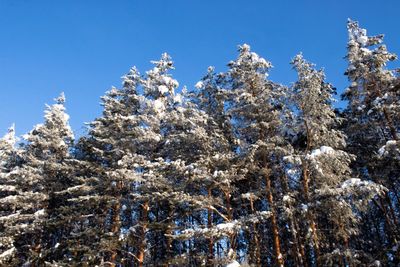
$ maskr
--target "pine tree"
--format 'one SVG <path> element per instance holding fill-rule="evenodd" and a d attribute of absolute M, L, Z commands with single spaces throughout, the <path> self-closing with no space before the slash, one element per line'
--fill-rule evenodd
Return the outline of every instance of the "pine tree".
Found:
<path fill-rule="evenodd" d="M 180 101 L 180 96 L 174 93 L 179 84 L 168 72 L 174 68 L 173 63 L 169 55 L 164 53 L 159 61 L 152 61 L 154 68 L 147 72 L 141 83 L 144 97 L 142 103 L 141 117 L 142 119 L 143 136 L 138 139 L 139 144 L 144 148 L 141 151 L 144 161 L 141 167 L 144 178 L 138 189 L 138 200 L 141 205 L 140 213 L 142 216 L 138 224 L 140 236 L 138 256 L 139 266 L 151 261 L 166 266 L 173 256 L 172 247 L 172 237 L 173 219 L 175 212 L 173 203 L 175 198 L 174 187 L 173 182 L 168 174 L 169 170 L 168 158 L 163 156 L 162 150 L 165 139 L 166 123 L 170 115 L 169 110 L 175 103 Z M 152 247 L 151 254 L 151 259 L 145 258 L 150 246 Z M 154 219 L 150 220 L 151 214 Z"/>
<path fill-rule="evenodd" d="M 240 220 L 234 220 L 234 209 L 231 203 L 232 196 L 236 189 L 234 182 L 244 176 L 239 171 L 237 164 L 237 154 L 235 153 L 238 143 L 238 139 L 234 138 L 232 124 L 225 108 L 226 99 L 227 101 L 225 86 L 225 73 L 215 74 L 214 67 L 209 67 L 206 75 L 196 85 L 197 90 L 192 95 L 191 100 L 197 105 L 192 108 L 198 109 L 208 115 L 204 125 L 201 120 L 199 124 L 208 134 L 208 138 L 204 140 L 204 136 L 198 136 L 197 139 L 203 140 L 203 144 L 207 144 L 199 153 L 200 162 L 196 163 L 197 169 L 196 173 L 200 179 L 198 180 L 199 188 L 205 187 L 204 189 L 211 204 L 207 209 L 207 229 L 209 229 L 208 260 L 208 265 L 234 260 L 236 253 L 235 237 L 242 227 Z M 225 236 L 230 240 L 226 249 L 226 255 L 221 257 L 220 248 Z M 221 236 L 221 231 L 215 231 L 225 225 L 233 226 L 227 229 Z M 208 177 L 207 183 L 204 182 L 204 177 Z M 204 174 L 200 170 L 206 171 Z M 216 247 L 217 253 L 214 252 Z"/>
<path fill-rule="evenodd" d="M 231 87 L 229 93 L 229 113 L 232 117 L 235 129 L 241 144 L 240 148 L 246 159 L 245 164 L 241 167 L 247 169 L 249 179 L 253 179 L 250 185 L 254 191 L 256 198 L 262 198 L 265 196 L 271 216 L 271 227 L 274 252 L 277 266 L 283 266 L 284 260 L 281 251 L 280 229 L 278 220 L 276 198 L 279 190 L 280 168 L 281 159 L 285 151 L 284 142 L 280 134 L 282 110 L 282 98 L 285 96 L 284 87 L 273 83 L 267 80 L 268 70 L 272 67 L 271 63 L 260 57 L 255 53 L 251 51 L 249 46 L 245 44 L 239 47 L 239 55 L 237 59 L 229 63 L 228 80 Z M 257 239 L 257 232 L 253 233 L 256 253 L 260 249 Z M 260 260 L 257 255 L 255 262 L 260 266 Z M 250 206 L 253 206 L 253 199 L 249 198 Z M 258 189 L 265 187 L 265 194 Z M 254 232 L 258 228 L 254 225 Z"/>
<path fill-rule="evenodd" d="M 386 69 L 387 62 L 396 60 L 397 56 L 389 52 L 383 42 L 383 35 L 368 36 L 366 30 L 359 27 L 357 22 L 349 20 L 347 25 L 349 35 L 347 59 L 349 64 L 346 73 L 351 84 L 341 97 L 349 102 L 344 114 L 346 121 L 345 130 L 349 138 L 349 151 L 357 156 L 357 160 L 354 165 L 354 169 L 362 176 L 385 186 L 389 191 L 377 201 L 374 202 L 377 209 L 377 215 L 384 221 L 385 233 L 388 243 L 386 250 L 390 253 L 391 248 L 396 245 L 400 236 L 398 209 L 399 201 L 399 184 L 396 180 L 399 174 L 399 121 L 395 118 L 399 118 L 399 79 L 395 71 Z M 369 229 L 368 233 L 374 231 Z"/>
<path fill-rule="evenodd" d="M 9 225 L 8 231 L 13 231 L 15 238 L 14 243 L 18 259 L 23 263 L 28 263 L 34 266 L 43 264 L 47 257 L 50 249 L 56 246 L 61 237 L 57 229 L 50 227 L 52 220 L 58 216 L 58 208 L 63 205 L 61 199 L 57 196 L 57 192 L 66 188 L 68 184 L 69 166 L 65 163 L 70 156 L 69 150 L 73 140 L 73 134 L 68 122 L 69 117 L 65 112 L 65 98 L 63 94 L 56 99 L 57 103 L 47 107 L 45 114 L 45 122 L 34 127 L 32 131 L 24 136 L 25 143 L 21 152 L 21 162 L 9 173 L 9 177 L 15 184 L 15 195 L 3 199 L 4 203 L 13 211 L 10 215 L 13 219 L 14 225 Z M 59 222 L 54 224 L 60 226 Z"/>
<path fill-rule="evenodd" d="M 88 132 L 75 143 L 65 106 L 64 94 L 45 110 L 44 123 L 35 126 L 19 143 L 13 126 L 0 141 L 0 266 L 265 266 L 397 266 L 400 262 L 399 225 L 400 115 L 400 78 L 397 70 L 389 70 L 386 65 L 397 58 L 383 46 L 383 35 L 371 36 L 355 22 L 348 21 L 349 38 L 347 58 L 349 65 L 346 72 L 350 85 L 341 97 L 349 103 L 343 113 L 333 108 L 335 88 L 327 82 L 323 71 L 317 69 L 300 54 L 290 62 L 298 75 L 297 81 L 289 87 L 271 81 L 268 76 L 272 64 L 253 52 L 247 44 L 239 46 L 239 56 L 228 64 L 227 71 L 218 73 L 210 66 L 206 75 L 189 92 L 184 86 L 179 93 L 179 83 L 170 75 L 175 66 L 170 56 L 164 53 L 145 74 L 141 75 L 135 67 L 124 76 L 121 89 L 112 87 L 102 98 L 103 113 L 89 124 Z"/>
<path fill-rule="evenodd" d="M 16 249 L 14 245 L 15 233 L 12 228 L 12 227 L 15 222 L 12 206 L 7 204 L 17 201 L 14 196 L 17 194 L 15 181 L 11 177 L 10 172 L 19 164 L 18 150 L 15 146 L 17 142 L 17 139 L 15 135 L 15 128 L 14 125 L 9 128 L 7 133 L 0 141 L 0 201 L 1 205 L 0 214 L 0 245 L 0 264 L 10 263 L 10 261 L 15 255 Z"/>
<path fill-rule="evenodd" d="M 369 181 L 362 181 L 357 178 L 350 178 L 351 173 L 350 164 L 354 157 L 344 151 L 346 145 L 343 133 L 336 129 L 339 122 L 331 105 L 334 88 L 326 82 L 324 72 L 315 70 L 312 64 L 304 60 L 302 55 L 298 55 L 293 59 L 292 63 L 298 74 L 298 80 L 293 87 L 295 103 L 299 111 L 299 132 L 305 139 L 305 147 L 299 147 L 297 152 L 301 162 L 302 174 L 302 206 L 307 224 L 310 246 L 312 250 L 312 262 L 318 265 L 323 263 L 328 265 L 339 264 L 357 264 L 357 253 L 349 248 L 350 237 L 358 233 L 357 225 L 359 217 L 355 210 L 365 211 L 368 207 L 368 203 L 374 196 L 383 192 L 383 187 Z M 320 230 L 329 227 L 329 232 Z"/>
<path fill-rule="evenodd" d="M 232 189 L 231 182 L 236 175 L 237 167 L 233 163 L 234 154 L 224 130 L 212 116 L 205 111 L 199 109 L 198 103 L 207 109 L 206 99 L 202 99 L 203 87 L 198 86 L 200 90 L 188 94 L 183 104 L 171 111 L 173 120 L 169 122 L 170 128 L 166 135 L 168 149 L 166 153 L 176 165 L 180 165 L 182 180 L 180 184 L 185 196 L 178 202 L 192 223 L 185 225 L 183 229 L 177 232 L 176 236 L 178 240 L 190 241 L 187 249 L 190 253 L 186 252 L 178 256 L 182 259 L 188 258 L 191 263 L 187 262 L 186 264 L 200 264 L 205 261 L 208 267 L 231 260 L 234 246 L 232 242 L 241 223 L 234 218 L 233 209 L 230 205 Z M 191 240 L 196 246 L 197 253 L 193 253 L 190 246 Z M 218 253 L 220 247 L 226 247 L 224 253 Z M 194 213 L 187 209 L 195 209 Z"/>
<path fill-rule="evenodd" d="M 137 145 L 136 140 L 143 132 L 140 127 L 141 121 L 139 116 L 140 104 L 140 97 L 137 91 L 137 87 L 140 81 L 140 75 L 136 68 L 132 68 L 128 74 L 123 77 L 123 85 L 122 89 L 113 88 L 102 98 L 103 116 L 98 118 L 89 124 L 89 135 L 80 139 L 78 147 L 81 152 L 81 159 L 85 161 L 87 172 L 81 174 L 85 176 L 83 183 L 91 190 L 88 195 L 78 196 L 74 201 L 86 201 L 96 211 L 93 220 L 89 219 L 89 225 L 82 224 L 83 227 L 91 227 L 93 231 L 88 233 L 82 232 L 82 236 L 88 234 L 93 235 L 92 245 L 98 247 L 99 252 L 85 251 L 87 246 L 78 245 L 77 249 L 82 251 L 76 254 L 80 257 L 89 253 L 85 258 L 89 263 L 103 261 L 114 265 L 126 258 L 132 260 L 133 251 L 125 246 L 133 240 L 125 237 L 131 224 L 132 212 L 136 203 L 132 203 L 130 194 L 134 193 L 133 189 L 141 179 L 141 175 L 136 170 L 136 165 L 143 160 L 137 154 L 140 149 Z M 93 213 L 88 210 L 86 215 Z"/>

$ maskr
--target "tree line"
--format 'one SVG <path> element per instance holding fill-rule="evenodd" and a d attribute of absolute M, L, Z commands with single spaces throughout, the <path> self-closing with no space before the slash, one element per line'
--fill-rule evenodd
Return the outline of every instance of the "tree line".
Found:
<path fill-rule="evenodd" d="M 341 96 L 347 105 L 343 110 L 335 110 L 332 104 L 336 90 L 325 78 L 324 72 L 298 54 L 290 63 L 299 78 L 289 87 L 272 81 L 267 77 L 272 64 L 252 51 L 249 45 L 239 45 L 237 58 L 228 63 L 226 72 L 216 72 L 212 66 L 193 89 L 179 89 L 179 83 L 171 75 L 174 66 L 169 54 L 163 54 L 150 70 L 142 74 L 134 67 L 124 76 L 121 88 L 111 88 L 102 98 L 103 114 L 91 122 L 85 135 L 75 139 L 65 108 L 65 97 L 62 93 L 53 104 L 46 107 L 44 121 L 19 139 L 12 126 L 0 142 L 0 266 L 268 266 L 398 266 L 400 262 L 399 238 L 400 200 L 400 82 L 399 71 L 387 69 L 386 63 L 397 59 L 383 44 L 383 35 L 371 36 L 354 21 L 349 20 L 347 25 L 349 37 L 346 56 L 349 85 Z"/>

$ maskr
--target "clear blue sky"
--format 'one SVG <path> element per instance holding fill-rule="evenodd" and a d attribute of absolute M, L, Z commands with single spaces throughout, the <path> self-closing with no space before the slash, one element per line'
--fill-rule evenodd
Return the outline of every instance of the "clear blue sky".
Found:
<path fill-rule="evenodd" d="M 306 58 L 325 68 L 328 79 L 341 91 L 346 87 L 347 81 L 343 73 L 346 67 L 344 58 L 347 38 L 346 23 L 348 17 L 355 19 L 372 34 L 385 33 L 388 47 L 390 51 L 400 54 L 400 24 L 399 20 L 400 0 L 375 1 L 369 0 L 350 1 L 328 0 L 257 1 L 215 0 L 56 0 L 0 0 L 0 134 L 4 133 L 9 125 L 15 121 L 19 135 L 31 129 L 33 125 L 43 121 L 44 103 L 52 103 L 52 99 L 64 90 L 67 97 L 67 106 L 73 128 L 79 136 L 84 133 L 83 123 L 90 121 L 100 114 L 99 97 L 113 85 L 120 86 L 120 77 L 136 64 L 142 73 L 150 67 L 149 60 L 158 59 L 162 52 L 169 52 L 175 61 L 176 69 L 173 74 L 181 84 L 191 87 L 202 77 L 209 65 L 215 65 L 218 71 L 224 71 L 227 62 L 236 57 L 237 44 L 249 43 L 253 50 L 272 62 L 274 66 L 270 76 L 272 80 L 286 84 L 294 81 L 296 77 L 289 64 L 290 59 L 301 50 Z"/>

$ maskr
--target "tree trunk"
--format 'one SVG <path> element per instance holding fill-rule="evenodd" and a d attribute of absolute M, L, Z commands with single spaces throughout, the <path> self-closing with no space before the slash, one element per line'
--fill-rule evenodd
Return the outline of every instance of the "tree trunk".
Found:
<path fill-rule="evenodd" d="M 271 220 L 273 236 L 273 241 L 277 266 L 281 267 L 284 266 L 284 262 L 283 257 L 281 252 L 279 234 L 278 225 L 277 221 L 276 216 L 275 206 L 271 189 L 271 182 L 269 174 L 269 170 L 267 170 L 264 176 L 265 176 L 266 189 L 267 197 L 269 204 L 271 212 Z"/>
<path fill-rule="evenodd" d="M 210 237 L 208 243 L 208 253 L 207 264 L 208 266 L 212 266 L 213 265 L 214 253 L 214 241 L 212 237 Z M 213 212 L 211 208 L 208 208 L 207 215 L 207 226 L 210 230 L 213 224 Z M 212 188 L 210 187 L 208 187 L 208 196 L 211 200 L 212 194 Z"/>
<path fill-rule="evenodd" d="M 120 192 L 122 188 L 122 180 L 117 183 L 116 203 L 114 205 L 112 209 L 113 214 L 111 222 L 112 223 L 111 228 L 112 233 L 117 236 L 119 235 L 121 222 L 120 218 L 121 202 L 121 194 Z M 116 258 L 118 253 L 113 248 L 112 250 L 112 254 L 110 260 L 111 263 L 115 265 Z"/>
<path fill-rule="evenodd" d="M 148 224 L 148 218 L 149 202 L 147 201 L 142 204 L 142 216 L 140 224 L 141 229 L 140 234 L 139 247 L 138 254 L 137 258 L 139 267 L 143 267 L 143 265 L 145 258 L 145 254 L 146 240 L 145 242 L 147 228 Z"/>
<path fill-rule="evenodd" d="M 233 219 L 233 213 L 231 205 L 230 194 L 230 192 L 228 191 L 224 191 L 225 199 L 226 199 L 227 213 L 228 222 L 231 222 Z M 232 233 L 229 237 L 230 250 L 232 250 L 232 254 L 233 256 L 232 260 L 235 260 L 236 258 L 236 234 L 234 233 Z"/>
<path fill-rule="evenodd" d="M 290 231 L 292 236 L 293 244 L 292 249 L 291 249 L 293 253 L 292 256 L 295 261 L 296 266 L 307 266 L 303 263 L 307 261 L 303 260 L 305 259 L 304 247 L 298 235 L 298 225 L 295 218 L 294 217 L 291 213 L 288 217 L 288 223 Z M 289 190 L 286 173 L 285 174 L 281 176 L 281 184 L 283 191 L 284 194 L 289 192 Z M 292 207 L 291 203 L 288 203 L 287 207 L 292 209 Z"/>
<path fill-rule="evenodd" d="M 311 230 L 311 233 L 312 237 L 315 256 L 316 265 L 319 266 L 319 258 L 320 254 L 319 245 L 319 241 L 316 224 L 315 223 L 314 216 L 310 207 L 308 207 L 307 214 L 307 218 L 309 222 Z M 302 162 L 303 172 L 303 184 L 304 198 L 308 206 L 310 204 L 309 187 L 309 181 L 310 183 L 308 165 L 306 161 L 303 158 Z M 303 121 L 306 129 L 307 139 L 307 147 L 305 151 L 306 155 L 311 149 L 312 141 L 312 135 L 308 126 L 308 125 L 307 121 Z"/>
<path fill-rule="evenodd" d="M 319 241 L 316 224 L 315 222 L 313 213 L 310 207 L 307 207 L 307 218 L 309 222 L 311 230 L 311 234 L 314 248 L 316 265 L 319 266 L 319 258 L 320 254 L 319 245 Z M 309 180 L 308 168 L 306 163 L 307 162 L 303 161 L 303 184 L 304 194 L 307 205 L 309 204 L 309 190 L 308 186 Z"/>
<path fill-rule="evenodd" d="M 167 267 L 169 266 L 169 261 L 172 257 L 173 256 L 172 243 L 173 242 L 172 237 L 172 217 L 174 212 L 170 205 L 169 204 L 165 204 L 168 205 L 168 217 L 166 221 L 167 221 L 167 228 L 164 235 L 166 239 L 166 254 L 164 266 Z"/>
<path fill-rule="evenodd" d="M 257 223 L 255 222 L 253 222 L 253 240 L 255 248 L 255 254 L 254 252 L 255 260 L 255 265 L 258 267 L 262 266 L 261 265 L 261 255 L 259 238 L 257 228 Z M 255 214 L 254 204 L 253 199 L 254 198 L 250 197 L 250 205 L 252 214 Z"/>

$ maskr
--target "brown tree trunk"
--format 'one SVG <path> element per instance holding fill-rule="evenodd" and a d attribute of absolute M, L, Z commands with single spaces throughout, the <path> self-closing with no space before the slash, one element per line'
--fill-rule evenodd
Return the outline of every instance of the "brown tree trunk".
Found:
<path fill-rule="evenodd" d="M 284 266 L 284 262 L 283 257 L 281 252 L 279 234 L 278 226 L 276 216 L 275 206 L 271 189 L 271 182 L 269 174 L 269 169 L 265 174 L 266 191 L 269 204 L 271 212 L 271 220 L 273 236 L 273 241 L 275 253 L 276 262 L 278 267 Z"/>
<path fill-rule="evenodd" d="M 214 253 L 214 241 L 212 237 L 209 238 L 208 247 L 208 253 L 207 264 L 208 266 L 212 266 L 213 265 Z M 208 208 L 207 215 L 207 226 L 210 230 L 213 224 L 212 218 L 213 220 L 213 212 L 211 208 Z M 208 187 L 208 197 L 211 198 L 212 196 L 212 188 L 210 187 Z"/>
<path fill-rule="evenodd" d="M 258 267 L 262 266 L 261 265 L 261 255 L 259 238 L 257 228 L 257 223 L 255 222 L 253 222 L 253 240 L 255 248 L 255 265 Z M 250 197 L 250 206 L 252 214 L 255 214 L 254 204 L 253 199 L 254 198 Z"/>
<path fill-rule="evenodd" d="M 295 218 L 294 217 L 291 213 L 288 217 L 288 223 L 292 237 L 293 242 L 292 251 L 292 256 L 294 260 L 295 258 L 295 264 L 298 266 L 307 266 L 302 262 L 307 262 L 303 259 L 305 259 L 304 246 L 301 241 L 297 233 L 298 233 L 298 225 Z M 289 192 L 289 189 L 287 180 L 287 176 L 286 174 L 281 176 L 281 184 L 283 191 L 284 194 Z M 289 208 L 292 208 L 292 205 L 290 203 L 286 206 Z"/>
<path fill-rule="evenodd" d="M 119 216 L 121 205 L 119 199 L 115 205 L 114 204 L 113 211 L 113 216 L 112 220 L 113 224 L 112 229 L 111 228 L 113 234 L 118 236 L 118 234 L 120 230 L 120 214 Z M 114 248 L 112 251 L 111 259 L 110 257 L 110 262 L 115 266 L 117 255 L 118 254 L 116 250 Z"/>
<path fill-rule="evenodd" d="M 143 265 L 145 258 L 145 249 L 146 245 L 145 240 L 148 223 L 148 218 L 149 202 L 147 201 L 142 204 L 142 216 L 140 224 L 141 229 L 140 232 L 139 249 L 137 258 L 139 267 L 143 267 Z"/>
<path fill-rule="evenodd" d="M 227 216 L 228 222 L 231 222 L 233 219 L 233 213 L 231 205 L 230 194 L 230 192 L 228 191 L 224 191 L 225 198 L 226 200 L 227 212 Z M 234 259 L 233 257 L 232 261 L 236 259 L 236 235 L 237 234 L 233 233 L 229 236 L 230 249 L 232 250 Z"/>
<path fill-rule="evenodd" d="M 299 236 L 297 236 L 297 241 L 299 245 L 300 256 L 300 260 L 299 262 L 301 266 L 309 267 L 308 266 L 308 264 L 305 251 L 305 242 L 302 242 L 301 237 Z M 293 218 L 294 230 L 295 228 L 296 233 L 300 232 L 299 231 L 299 227 L 297 222 L 295 218 Z"/>
<path fill-rule="evenodd" d="M 392 201 L 390 198 L 390 197 L 386 191 L 385 195 L 385 199 L 387 203 L 387 205 L 389 209 L 390 214 L 392 218 L 393 224 L 395 227 L 394 231 L 395 231 L 396 236 L 398 236 L 397 226 L 399 225 L 397 220 L 393 206 Z"/>
<path fill-rule="evenodd" d="M 166 221 L 167 221 L 167 229 L 165 230 L 166 246 L 166 262 L 164 263 L 164 267 L 168 267 L 169 265 L 169 261 L 172 257 L 173 256 L 172 245 L 173 240 L 172 239 L 172 217 L 174 212 L 170 205 L 168 208 L 168 217 Z"/>
<path fill-rule="evenodd" d="M 311 230 L 311 234 L 313 242 L 313 246 L 314 248 L 316 265 L 319 266 L 319 260 L 320 254 L 319 245 L 319 241 L 316 224 L 314 218 L 314 216 L 312 210 L 308 206 L 307 213 L 307 218 L 309 222 Z M 303 186 L 304 194 L 307 205 L 309 204 L 309 186 L 308 188 L 309 178 L 308 168 L 307 163 L 303 161 Z"/>
<path fill-rule="evenodd" d="M 308 207 L 307 214 L 307 218 L 309 222 L 311 230 L 312 239 L 314 244 L 313 246 L 314 248 L 316 265 L 319 266 L 319 258 L 320 254 L 319 245 L 319 241 L 316 224 L 314 218 L 314 216 L 310 207 Z M 308 166 L 307 162 L 304 160 L 302 160 L 303 174 L 303 184 L 304 198 L 308 206 L 309 204 L 310 199 L 309 192 L 309 182 L 310 182 Z M 306 129 L 307 139 L 307 147 L 304 153 L 308 153 L 311 149 L 312 141 L 312 135 L 310 129 L 309 129 L 307 121 L 303 121 Z"/>
<path fill-rule="evenodd" d="M 119 234 L 121 221 L 120 220 L 121 200 L 121 196 L 120 192 L 122 188 L 122 181 L 117 182 L 116 202 L 111 210 L 113 210 L 113 214 L 111 222 L 112 223 L 111 228 L 111 232 L 115 235 L 113 236 L 118 236 Z M 114 266 L 118 253 L 113 248 L 112 250 L 112 254 L 110 260 L 110 261 Z"/>

